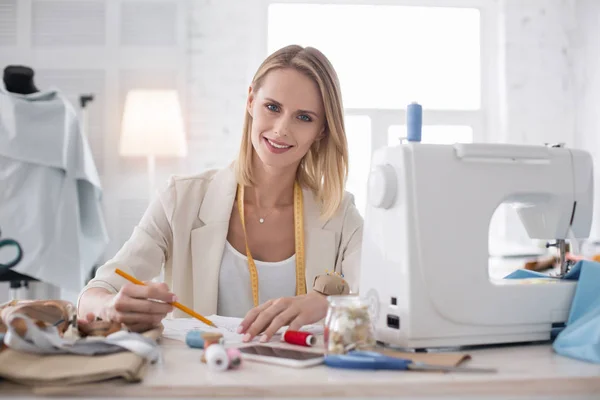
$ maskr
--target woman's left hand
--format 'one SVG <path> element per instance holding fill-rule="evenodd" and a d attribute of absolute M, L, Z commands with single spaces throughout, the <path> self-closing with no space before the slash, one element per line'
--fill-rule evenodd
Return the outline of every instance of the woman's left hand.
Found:
<path fill-rule="evenodd" d="M 261 305 L 254 308 L 248 312 L 238 329 L 237 333 L 245 333 L 244 342 L 252 340 L 255 336 L 264 331 L 260 340 L 262 342 L 268 341 L 281 327 L 288 326 L 290 330 L 299 330 L 302 326 L 315 323 L 322 319 L 326 316 L 328 305 L 327 300 L 325 296 L 315 292 L 312 292 L 305 295 L 270 300 Z"/>

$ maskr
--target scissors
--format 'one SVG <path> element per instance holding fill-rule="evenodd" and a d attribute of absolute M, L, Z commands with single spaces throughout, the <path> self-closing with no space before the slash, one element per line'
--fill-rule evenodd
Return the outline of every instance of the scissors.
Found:
<path fill-rule="evenodd" d="M 0 263 L 0 273 L 4 272 L 3 269 L 9 269 L 17 265 L 21 261 L 23 254 L 22 249 L 19 243 L 12 239 L 5 239 L 0 241 L 0 247 L 11 246 L 15 247 L 17 251 L 17 255 L 15 259 L 5 264 Z M 0 235 L 1 237 L 1 230 Z"/>
<path fill-rule="evenodd" d="M 496 369 L 490 368 L 479 368 L 433 365 L 420 362 L 415 362 L 409 359 L 398 358 L 384 355 L 376 352 L 364 351 L 352 351 L 346 354 L 325 355 L 324 360 L 324 364 L 330 367 L 350 369 L 375 370 L 406 370 L 429 371 L 456 372 L 468 372 L 489 373 L 496 372 Z"/>

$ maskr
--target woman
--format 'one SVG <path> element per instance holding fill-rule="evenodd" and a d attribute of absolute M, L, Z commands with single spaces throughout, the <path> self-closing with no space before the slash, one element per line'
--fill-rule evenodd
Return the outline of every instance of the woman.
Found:
<path fill-rule="evenodd" d="M 343 119 L 343 110 L 338 78 L 327 58 L 317 50 L 293 45 L 283 48 L 269 56 L 259 68 L 249 88 L 241 146 L 237 160 L 228 168 L 210 171 L 194 176 L 171 178 L 167 187 L 151 204 L 130 238 L 114 258 L 98 269 L 96 276 L 84 289 L 78 302 L 78 314 L 88 320 L 95 317 L 122 322 L 132 330 L 142 331 L 157 325 L 173 308 L 167 303 L 178 300 L 205 315 L 246 316 L 238 329 L 247 341 L 262 333 L 261 341 L 267 341 L 282 325 L 296 329 L 323 319 L 328 308 L 325 294 L 312 288 L 329 270 L 342 277 L 353 293 L 357 291 L 363 222 L 350 194 L 344 192 L 348 163 L 348 152 Z M 158 276 L 163 267 L 167 284 L 150 283 L 146 287 L 131 284 L 113 272 L 117 267 L 142 280 L 149 281 Z M 174 316 L 188 316 L 176 310 Z"/>

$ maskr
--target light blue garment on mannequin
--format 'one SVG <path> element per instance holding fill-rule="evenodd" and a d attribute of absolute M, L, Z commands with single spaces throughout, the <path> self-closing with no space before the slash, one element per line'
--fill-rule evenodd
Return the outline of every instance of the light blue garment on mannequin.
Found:
<path fill-rule="evenodd" d="M 99 178 L 87 140 L 81 130 L 76 113 L 72 106 L 58 90 L 52 90 L 25 95 L 10 93 L 0 85 L 0 228 L 4 236 L 17 240 L 23 248 L 23 260 L 15 267 L 15 271 L 68 290 L 78 292 L 85 282 L 85 278 L 105 250 L 108 240 L 101 200 L 102 192 Z"/>

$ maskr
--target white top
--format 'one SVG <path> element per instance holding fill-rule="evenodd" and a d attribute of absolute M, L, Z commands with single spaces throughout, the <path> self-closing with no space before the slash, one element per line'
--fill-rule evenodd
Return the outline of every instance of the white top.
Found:
<path fill-rule="evenodd" d="M 217 315 L 243 318 L 249 310 L 253 308 L 252 292 L 248 267 L 247 256 L 238 251 L 226 240 L 219 276 Z M 295 254 L 289 258 L 279 262 L 265 262 L 254 259 L 258 274 L 259 298 L 259 304 L 275 298 L 295 296 L 296 286 Z"/>

